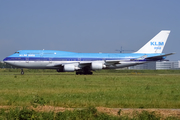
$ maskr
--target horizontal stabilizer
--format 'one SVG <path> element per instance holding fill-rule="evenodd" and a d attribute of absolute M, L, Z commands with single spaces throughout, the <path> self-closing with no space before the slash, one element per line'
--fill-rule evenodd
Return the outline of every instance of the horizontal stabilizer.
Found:
<path fill-rule="evenodd" d="M 171 53 L 167 54 L 161 55 L 150 57 L 145 58 L 145 59 L 150 60 L 151 59 L 160 58 L 171 55 L 176 54 L 174 53 Z"/>

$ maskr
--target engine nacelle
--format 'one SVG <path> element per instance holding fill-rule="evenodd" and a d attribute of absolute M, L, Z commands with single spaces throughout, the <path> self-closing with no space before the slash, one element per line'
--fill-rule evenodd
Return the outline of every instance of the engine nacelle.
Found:
<path fill-rule="evenodd" d="M 91 65 L 91 69 L 94 70 L 100 70 L 104 67 L 103 63 L 99 62 L 92 62 Z"/>
<path fill-rule="evenodd" d="M 64 65 L 64 71 L 67 72 L 74 72 L 75 70 L 75 66 L 72 64 L 68 64 Z"/>

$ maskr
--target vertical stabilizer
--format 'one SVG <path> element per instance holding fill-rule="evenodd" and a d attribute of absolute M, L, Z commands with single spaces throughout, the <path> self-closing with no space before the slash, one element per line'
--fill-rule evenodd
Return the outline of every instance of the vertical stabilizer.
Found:
<path fill-rule="evenodd" d="M 162 53 L 164 47 L 166 43 L 168 37 L 170 33 L 170 31 L 168 30 L 163 30 L 161 31 L 147 43 L 135 53 Z"/>

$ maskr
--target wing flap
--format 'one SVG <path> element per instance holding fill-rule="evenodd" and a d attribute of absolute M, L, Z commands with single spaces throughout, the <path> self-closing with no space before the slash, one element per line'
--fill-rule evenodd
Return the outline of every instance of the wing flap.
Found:
<path fill-rule="evenodd" d="M 67 64 L 74 64 L 85 65 L 86 66 L 91 65 L 92 62 L 80 61 L 82 62 L 75 62 L 67 63 L 63 63 L 51 64 L 53 63 L 46 65 L 49 67 L 62 67 Z"/>

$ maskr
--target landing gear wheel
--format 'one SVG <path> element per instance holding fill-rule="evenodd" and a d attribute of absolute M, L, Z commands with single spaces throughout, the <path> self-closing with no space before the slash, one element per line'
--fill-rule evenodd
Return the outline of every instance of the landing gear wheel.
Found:
<path fill-rule="evenodd" d="M 22 68 L 21 71 L 21 75 L 24 75 L 24 72 Z"/>
<path fill-rule="evenodd" d="M 21 71 L 21 75 L 24 75 L 24 73 L 25 72 Z"/>
<path fill-rule="evenodd" d="M 92 72 L 88 72 L 80 71 L 75 73 L 77 74 L 75 75 L 80 75 L 78 74 L 83 75 L 92 75 L 94 73 Z"/>
<path fill-rule="evenodd" d="M 94 74 L 92 73 L 94 72 L 89 72 L 84 74 L 90 75 Z"/>
<path fill-rule="evenodd" d="M 82 72 L 76 72 L 76 75 L 79 75 L 80 74 L 81 76 Z"/>

